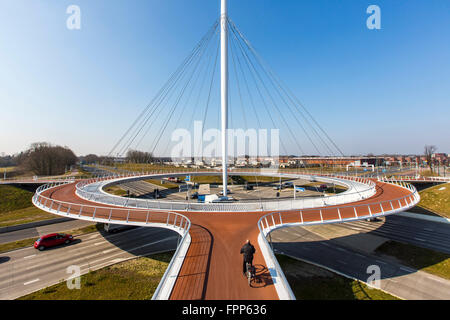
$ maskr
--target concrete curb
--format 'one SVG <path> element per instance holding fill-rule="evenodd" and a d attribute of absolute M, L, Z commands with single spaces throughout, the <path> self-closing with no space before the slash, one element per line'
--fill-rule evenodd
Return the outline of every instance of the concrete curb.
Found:
<path fill-rule="evenodd" d="M 41 226 L 48 225 L 65 222 L 75 220 L 71 218 L 54 218 L 56 219 L 51 219 L 39 221 L 28 223 L 10 226 L 0 228 L 0 234 L 10 232 L 21 230 L 25 229 L 38 227 Z"/>
<path fill-rule="evenodd" d="M 401 212 L 396 214 L 400 216 L 412 218 L 419 219 L 436 222 L 441 223 L 450 223 L 450 219 L 442 217 L 436 217 L 423 214 L 419 214 L 408 212 Z"/>

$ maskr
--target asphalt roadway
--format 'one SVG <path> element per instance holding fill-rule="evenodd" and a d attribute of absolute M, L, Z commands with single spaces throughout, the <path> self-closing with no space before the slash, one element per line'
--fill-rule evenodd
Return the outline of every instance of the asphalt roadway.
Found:
<path fill-rule="evenodd" d="M 369 222 L 363 220 L 352 222 L 337 224 L 335 226 L 375 235 L 402 242 L 406 242 L 418 246 L 449 254 L 450 254 L 450 225 L 448 224 L 412 218 L 395 215 L 383 217 L 377 221 Z"/>
<path fill-rule="evenodd" d="M 228 188 L 230 191 L 230 196 L 236 200 L 253 202 L 258 201 L 282 199 L 294 199 L 294 188 L 286 188 L 282 189 L 278 198 L 276 195 L 279 190 L 272 189 L 279 184 L 275 183 L 262 183 L 258 186 L 254 184 L 254 189 L 246 191 L 243 185 L 229 185 Z M 168 189 L 163 186 L 159 186 L 145 181 L 132 181 L 116 185 L 125 190 L 129 190 L 133 194 L 141 198 L 146 198 L 153 199 L 153 193 L 156 188 L 160 191 L 161 199 L 166 200 L 180 201 L 184 202 L 187 192 L 178 192 L 178 189 Z M 303 197 L 321 196 L 323 194 L 316 187 L 306 186 L 305 191 L 296 193 L 296 197 L 299 199 Z M 295 180 L 290 180 L 298 186 L 302 186 L 310 184 L 310 181 L 299 179 Z M 211 194 L 219 194 L 222 190 L 220 187 L 211 187 Z M 190 201 L 196 203 L 196 199 L 190 199 Z M 196 192 L 191 189 L 191 193 Z"/>
<path fill-rule="evenodd" d="M 433 299 L 450 299 L 450 281 L 425 272 L 416 270 L 402 265 L 390 257 L 377 255 L 373 253 L 355 248 L 358 246 L 346 245 L 350 241 L 356 244 L 365 239 L 357 234 L 350 236 L 346 242 L 339 238 L 333 239 L 327 239 L 302 227 L 293 227 L 276 230 L 270 235 L 275 252 L 285 254 L 295 258 L 324 267 L 330 270 L 367 283 L 368 279 L 372 273 L 367 268 L 374 265 L 380 267 L 380 288 L 400 298 L 410 300 Z"/>
<path fill-rule="evenodd" d="M 83 220 L 72 219 L 74 220 L 64 222 L 45 225 L 37 227 L 33 227 L 20 230 L 2 233 L 0 235 L 0 244 L 12 242 L 24 239 L 34 238 L 38 238 L 42 235 L 61 232 L 69 230 L 73 230 L 85 227 L 96 223 L 92 222 Z"/>
<path fill-rule="evenodd" d="M 41 252 L 32 247 L 0 253 L 0 299 L 14 299 L 57 283 L 68 278 L 71 274 L 67 272 L 67 267 L 74 265 L 81 267 L 81 275 L 94 270 L 135 257 L 175 249 L 179 234 L 169 230 L 159 228 L 141 227 L 122 231 L 115 234 L 102 234 L 97 232 L 79 236 L 72 244 L 47 249 Z"/>

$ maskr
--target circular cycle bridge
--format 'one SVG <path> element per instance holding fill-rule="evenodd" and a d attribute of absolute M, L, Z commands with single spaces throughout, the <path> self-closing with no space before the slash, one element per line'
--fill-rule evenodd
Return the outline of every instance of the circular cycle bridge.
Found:
<path fill-rule="evenodd" d="M 290 288 L 266 238 L 271 231 L 284 227 L 331 223 L 338 223 L 392 214 L 409 209 L 419 202 L 420 196 L 413 186 L 405 182 L 389 181 L 382 179 L 369 179 L 330 175 L 286 174 L 290 177 L 313 178 L 319 181 L 336 183 L 348 186 L 347 191 L 340 194 L 306 200 L 301 199 L 280 201 L 273 201 L 237 204 L 220 203 L 216 204 L 196 204 L 192 207 L 187 207 L 187 202 L 168 202 L 160 203 L 144 199 L 122 198 L 106 194 L 102 188 L 112 183 L 140 180 L 162 175 L 150 174 L 119 176 L 118 175 L 72 182 L 68 181 L 44 185 L 38 188 L 33 198 L 33 204 L 45 211 L 62 216 L 105 223 L 168 228 L 180 234 L 181 240 L 173 257 L 152 299 L 193 300 L 203 299 L 216 300 L 239 300 L 296 299 Z M 242 275 L 242 258 L 239 253 L 240 248 L 248 238 L 256 248 L 254 263 L 260 283 L 250 288 Z M 175 173 L 165 175 L 175 177 Z"/>

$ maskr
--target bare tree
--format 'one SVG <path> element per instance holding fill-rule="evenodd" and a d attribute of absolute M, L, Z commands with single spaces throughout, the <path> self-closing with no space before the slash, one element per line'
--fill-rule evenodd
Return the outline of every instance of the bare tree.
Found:
<path fill-rule="evenodd" d="M 153 161 L 153 156 L 152 154 L 148 152 L 144 152 L 135 150 L 129 150 L 126 155 L 126 159 L 128 162 L 135 163 L 149 163 Z"/>
<path fill-rule="evenodd" d="M 66 147 L 56 146 L 52 146 L 51 144 L 44 142 L 37 143 L 33 143 L 30 148 L 21 155 L 21 166 L 33 172 L 38 175 L 52 175 L 63 174 L 66 169 L 77 162 L 77 158 L 73 152 L 73 151 Z"/>
<path fill-rule="evenodd" d="M 435 152 L 437 149 L 437 147 L 433 145 L 425 145 L 424 150 L 424 154 L 426 158 L 427 163 L 430 168 L 430 171 L 433 172 L 432 160 L 432 156 Z"/>
<path fill-rule="evenodd" d="M 98 162 L 99 162 L 100 158 L 97 155 L 93 154 L 89 154 L 83 157 L 80 157 L 80 160 L 84 161 L 87 164 L 94 164 Z"/>

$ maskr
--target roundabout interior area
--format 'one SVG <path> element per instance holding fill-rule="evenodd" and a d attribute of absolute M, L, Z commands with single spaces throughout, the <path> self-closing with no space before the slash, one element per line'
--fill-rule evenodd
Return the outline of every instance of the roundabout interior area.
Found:
<path fill-rule="evenodd" d="M 286 173 L 260 172 L 249 172 L 229 173 L 229 179 L 232 183 L 228 185 L 229 194 L 223 198 L 221 191 L 223 186 L 216 183 L 220 173 L 208 172 L 188 172 L 168 174 L 143 173 L 136 176 L 119 175 L 96 181 L 87 180 L 76 184 L 76 193 L 81 198 L 107 204 L 146 209 L 196 211 L 241 212 L 303 209 L 326 205 L 336 205 L 368 198 L 376 193 L 375 183 L 369 179 L 346 176 L 318 175 Z M 188 183 L 182 179 L 195 180 Z"/>
<path fill-rule="evenodd" d="M 348 189 L 347 185 L 333 183 L 323 183 L 313 178 L 309 179 L 301 178 L 294 178 L 262 177 L 237 175 L 230 177 L 228 186 L 229 194 L 228 201 L 262 201 L 282 199 L 293 199 L 305 197 L 320 197 L 327 196 L 343 192 Z M 218 175 L 200 176 L 192 175 L 190 184 L 182 178 L 174 177 L 161 178 L 160 180 L 152 179 L 119 183 L 111 185 L 103 189 L 108 193 L 115 195 L 123 195 L 134 198 L 153 199 L 163 199 L 173 201 L 183 201 L 200 202 L 205 201 L 198 198 L 198 195 L 206 188 L 208 194 L 222 196 L 222 185 Z M 201 184 L 205 187 L 199 190 Z"/>

